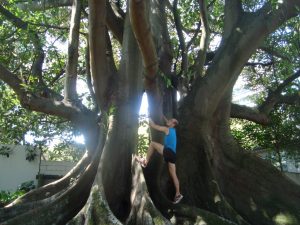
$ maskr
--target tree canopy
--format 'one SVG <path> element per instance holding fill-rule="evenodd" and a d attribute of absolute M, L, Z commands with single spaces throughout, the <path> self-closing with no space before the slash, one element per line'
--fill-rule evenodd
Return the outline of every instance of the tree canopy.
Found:
<path fill-rule="evenodd" d="M 0 3 L 0 93 L 1 97 L 0 114 L 1 142 L 25 143 L 24 136 L 29 133 L 46 141 L 60 135 L 64 143 L 69 143 L 74 135 L 83 134 L 87 152 L 72 171 L 59 181 L 28 193 L 0 211 L 1 224 L 82 224 L 92 223 L 107 224 L 169 224 L 175 219 L 177 224 L 189 223 L 226 224 L 300 224 L 300 189 L 277 170 L 244 149 L 258 145 L 265 148 L 283 148 L 294 149 L 299 142 L 300 32 L 300 4 L 299 0 L 267 1 L 257 0 L 195 1 L 189 0 L 157 1 L 123 0 L 111 1 L 99 0 L 29 1 L 7 0 Z M 131 157 L 137 152 L 138 140 L 138 113 L 143 92 L 147 93 L 150 117 L 157 123 L 162 123 L 162 116 L 175 117 L 180 121 L 177 130 L 178 141 L 176 165 L 184 197 L 183 204 L 175 205 L 169 200 L 174 191 L 165 170 L 163 161 L 156 154 L 147 168 L 143 170 Z M 232 102 L 233 88 L 242 77 L 244 88 L 253 92 L 254 105 L 243 105 L 239 102 Z M 230 129 L 230 118 L 246 121 L 242 123 L 246 135 Z M 251 137 L 255 144 L 244 142 L 239 143 L 233 138 L 232 133 L 243 138 Z M 162 141 L 161 134 L 151 131 L 151 139 Z M 177 93 L 181 98 L 177 103 Z"/>

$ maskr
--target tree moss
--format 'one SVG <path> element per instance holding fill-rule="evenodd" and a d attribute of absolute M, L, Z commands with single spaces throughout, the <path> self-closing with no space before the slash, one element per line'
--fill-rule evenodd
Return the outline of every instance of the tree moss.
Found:
<path fill-rule="evenodd" d="M 121 224 L 115 217 L 110 210 L 107 204 L 103 199 L 97 186 L 94 186 L 92 190 L 92 194 L 91 196 L 92 198 L 90 203 L 90 207 L 88 211 L 88 225 L 97 225 L 101 224 L 110 225 L 121 225 Z"/>
<path fill-rule="evenodd" d="M 161 217 L 154 217 L 153 220 L 154 224 L 157 225 L 164 225 L 165 224 Z"/>

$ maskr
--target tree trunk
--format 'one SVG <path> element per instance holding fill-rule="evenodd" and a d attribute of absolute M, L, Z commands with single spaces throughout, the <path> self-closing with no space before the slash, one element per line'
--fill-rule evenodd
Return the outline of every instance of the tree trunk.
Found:
<path fill-rule="evenodd" d="M 137 143 L 138 115 L 142 97 L 142 83 L 143 67 L 138 47 L 134 38 L 128 16 L 127 17 L 125 23 L 125 28 L 123 40 L 123 50 L 118 82 L 119 91 L 116 101 L 115 112 L 113 112 L 112 123 L 112 130 L 108 137 L 108 142 L 103 154 L 101 161 L 103 180 L 103 184 L 107 200 L 110 207 L 113 212 L 121 221 L 125 221 L 130 211 L 131 176 L 131 161 L 132 155 L 136 150 Z"/>
<path fill-rule="evenodd" d="M 243 11 L 241 1 L 224 1 L 224 32 L 220 46 L 203 77 L 196 78 L 179 111 L 178 143 L 176 167 L 184 197 L 180 204 L 174 205 L 168 197 L 173 195 L 173 184 L 169 182 L 166 166 L 161 157 L 155 153 L 146 169 L 142 170 L 139 164 L 131 159 L 137 147 L 138 115 L 143 89 L 147 91 L 151 118 L 160 122 L 163 111 L 168 116 L 176 116 L 176 90 L 167 89 L 163 97 L 159 84 L 166 85 L 157 78 L 160 72 L 174 82 L 172 76 L 179 71 L 171 69 L 172 62 L 177 60 L 172 54 L 172 42 L 169 36 L 169 25 L 167 21 L 171 5 L 164 1 L 145 1 L 135 0 L 129 1 L 125 23 L 115 27 L 109 15 L 113 14 L 109 1 L 88 0 L 90 66 L 97 107 L 103 121 L 96 121 L 96 114 L 83 106 L 39 96 L 23 88 L 24 82 L 0 64 L 0 78 L 15 91 L 22 105 L 30 109 L 61 117 L 73 122 L 86 134 L 86 144 L 90 158 L 83 159 L 76 169 L 59 181 L 32 192 L 19 199 L 10 206 L 0 210 L 1 225 L 65 224 L 72 225 L 101 224 L 218 224 L 257 224 L 261 225 L 284 224 L 300 225 L 300 188 L 266 162 L 240 148 L 230 134 L 229 120 L 230 118 L 232 89 L 245 64 L 265 38 L 288 19 L 298 14 L 299 0 L 283 0 L 274 9 L 268 3 L 254 13 Z M 117 73 L 112 55 L 107 25 L 122 43 L 122 54 L 120 66 Z M 70 60 L 73 56 L 70 50 L 69 61 L 76 62 L 69 69 L 70 75 L 66 82 L 66 100 L 76 100 L 75 84 L 77 69 L 77 60 Z M 187 66 L 187 56 L 186 47 L 182 45 L 182 71 L 195 68 Z M 205 51 L 199 53 L 199 66 L 202 67 L 205 61 Z M 80 26 L 74 29 L 74 41 L 77 46 Z M 117 81 L 116 93 L 110 89 L 112 80 Z M 208 38 L 202 35 L 203 42 L 202 50 L 206 49 Z M 208 32 L 207 18 L 203 17 L 204 31 Z M 78 26 L 80 21 L 80 7 L 76 11 Z M 161 142 L 162 136 L 155 134 L 153 140 Z M 202 13 L 206 13 L 205 2 L 201 1 Z M 108 133 L 100 130 L 98 126 L 108 128 Z M 183 34 L 181 29 L 180 40 L 183 45 Z M 44 0 L 44 8 L 50 1 Z M 179 22 L 179 15 L 174 19 Z M 176 88 L 176 82 L 171 83 Z M 60 3 L 65 5 L 66 1 Z"/>
<path fill-rule="evenodd" d="M 246 152 L 240 148 L 230 135 L 229 120 L 231 98 L 223 98 L 213 115 L 206 117 L 198 117 L 192 114 L 192 105 L 186 105 L 181 118 L 182 122 L 179 131 L 178 168 L 179 177 L 184 196 L 184 202 L 213 212 L 239 224 L 246 222 L 250 224 L 280 224 L 281 220 L 286 221 L 286 224 L 300 224 L 300 190 L 299 186 L 291 182 L 275 168 L 256 156 Z M 235 219 L 234 213 L 241 216 L 244 220 Z"/>

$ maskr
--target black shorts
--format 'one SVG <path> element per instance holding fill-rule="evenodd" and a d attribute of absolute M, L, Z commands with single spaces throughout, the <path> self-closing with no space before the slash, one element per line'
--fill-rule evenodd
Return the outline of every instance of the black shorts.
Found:
<path fill-rule="evenodd" d="M 176 154 L 172 150 L 168 148 L 164 148 L 163 151 L 163 157 L 166 162 L 174 163 L 175 165 L 176 159 Z"/>

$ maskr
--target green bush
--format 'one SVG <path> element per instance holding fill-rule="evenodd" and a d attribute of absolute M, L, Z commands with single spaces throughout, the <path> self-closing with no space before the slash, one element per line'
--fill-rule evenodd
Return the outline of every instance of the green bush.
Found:
<path fill-rule="evenodd" d="M 0 194 L 0 207 L 2 207 L 8 204 L 20 196 L 24 195 L 27 192 L 23 190 L 18 190 L 14 192 L 5 191 L 1 191 Z"/>
<path fill-rule="evenodd" d="M 18 186 L 18 189 L 14 192 L 4 191 L 0 191 L 0 207 L 2 207 L 8 204 L 19 197 L 23 195 L 29 191 L 35 188 L 34 181 L 27 181 Z"/>
<path fill-rule="evenodd" d="M 141 155 L 145 156 L 149 145 L 150 140 L 149 139 L 149 130 L 148 119 L 146 116 L 142 115 L 139 119 L 139 127 L 138 140 L 138 144 L 137 148 L 138 150 L 138 154 Z"/>
<path fill-rule="evenodd" d="M 35 188 L 34 181 L 29 181 L 25 182 L 20 185 L 19 185 L 17 190 L 22 191 L 26 192 L 25 193 Z"/>

